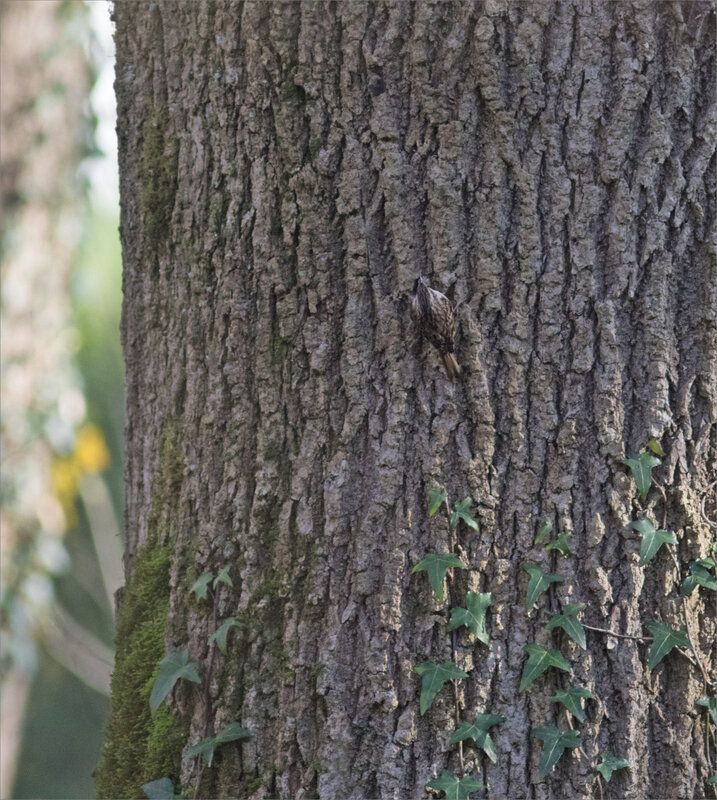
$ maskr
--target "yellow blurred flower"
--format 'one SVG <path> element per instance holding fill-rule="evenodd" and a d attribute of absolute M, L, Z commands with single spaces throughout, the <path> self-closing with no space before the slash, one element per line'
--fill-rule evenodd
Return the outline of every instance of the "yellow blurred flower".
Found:
<path fill-rule="evenodd" d="M 57 457 L 52 464 L 52 481 L 53 491 L 63 509 L 67 528 L 73 527 L 77 522 L 75 500 L 79 490 L 79 484 L 83 474 L 96 473 L 106 469 L 110 463 L 110 455 L 102 432 L 96 425 L 89 423 L 81 428 L 77 434 L 74 452 L 68 457 Z"/>
<path fill-rule="evenodd" d="M 52 464 L 51 473 L 53 491 L 62 507 L 68 529 L 76 524 L 75 498 L 78 492 L 80 479 L 82 475 L 82 470 L 74 453 L 72 456 L 56 458 Z"/>
<path fill-rule="evenodd" d="M 95 473 L 105 470 L 110 464 L 110 455 L 102 432 L 96 425 L 89 423 L 81 428 L 77 435 L 74 455 L 83 473 Z"/>

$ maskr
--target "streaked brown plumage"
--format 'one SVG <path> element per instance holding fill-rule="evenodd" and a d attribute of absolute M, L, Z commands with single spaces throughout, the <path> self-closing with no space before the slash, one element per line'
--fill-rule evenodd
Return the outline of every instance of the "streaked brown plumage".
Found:
<path fill-rule="evenodd" d="M 462 373 L 453 354 L 454 350 L 455 328 L 453 307 L 449 299 L 440 292 L 427 286 L 423 278 L 419 277 L 415 282 L 411 308 L 411 314 L 414 324 L 419 332 L 439 351 L 443 359 L 447 375 L 451 381 L 455 379 Z"/>

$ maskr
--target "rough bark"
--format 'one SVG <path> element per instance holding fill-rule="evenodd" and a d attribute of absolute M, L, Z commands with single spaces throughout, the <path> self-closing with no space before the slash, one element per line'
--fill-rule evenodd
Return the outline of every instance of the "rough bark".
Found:
<path fill-rule="evenodd" d="M 525 614 L 526 558 L 558 568 L 566 578 L 550 601 L 585 602 L 588 624 L 638 636 L 652 619 L 681 627 L 679 594 L 671 587 L 668 555 L 638 568 L 639 537 L 626 527 L 641 505 L 621 459 L 655 435 L 668 453 L 656 475 L 668 494 L 653 489 L 645 505 L 677 533 L 682 564 L 707 552 L 716 505 L 707 492 L 717 465 L 717 274 L 711 238 L 715 218 L 714 13 L 707 3 L 497 3 L 118 3 L 115 8 L 125 294 L 123 338 L 127 366 L 126 565 L 130 588 L 145 542 L 170 548 L 170 589 L 163 648 L 189 647 L 204 684 L 176 689 L 169 705 L 177 719 L 190 720 L 180 781 L 189 790 L 198 774 L 186 747 L 235 719 L 252 730 L 252 740 L 225 748 L 202 777 L 202 796 L 361 798 L 418 798 L 437 769 L 457 767 L 450 690 L 420 718 L 415 664 L 452 657 L 443 615 L 423 576 L 409 573 L 425 553 L 448 550 L 447 527 L 427 514 L 426 490 L 441 483 L 453 499 L 474 498 L 480 533 L 460 528 L 457 548 L 473 570 L 456 576 L 454 604 L 468 587 L 493 592 L 489 650 L 458 637 L 458 661 L 471 675 L 459 686 L 463 719 L 483 710 L 507 717 L 495 731 L 498 764 L 467 747 L 465 768 L 484 778 L 493 797 L 587 797 L 596 791 L 593 766 L 604 748 L 632 761 L 603 790 L 615 797 L 703 797 L 709 772 L 702 719 L 693 703 L 704 691 L 698 671 L 676 652 L 650 674 L 645 643 L 589 633 L 586 653 L 544 628 L 549 609 Z M 529 728 L 563 718 L 550 698 L 563 679 L 549 674 L 518 696 L 526 642 L 563 648 L 577 681 L 598 695 L 581 730 L 585 759 L 565 755 L 551 779 L 537 781 L 539 747 Z M 419 273 L 460 304 L 457 356 L 465 378 L 447 383 L 435 350 L 414 345 L 407 298 Z M 227 655 L 208 655 L 213 611 L 188 595 L 196 576 L 230 564 L 233 587 L 219 588 L 215 619 L 237 616 Z M 690 598 L 690 629 L 706 666 L 715 661 L 716 610 L 703 590 Z M 573 555 L 561 564 L 536 554 L 533 541 L 538 520 L 548 516 L 558 531 L 573 531 Z M 140 757 L 129 766 L 136 784 L 152 778 Z"/>

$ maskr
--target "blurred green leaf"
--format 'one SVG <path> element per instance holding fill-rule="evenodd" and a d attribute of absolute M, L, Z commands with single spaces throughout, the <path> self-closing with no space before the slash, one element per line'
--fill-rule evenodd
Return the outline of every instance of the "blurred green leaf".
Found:
<path fill-rule="evenodd" d="M 159 673 L 152 689 L 149 702 L 152 713 L 156 711 L 180 678 L 196 683 L 201 683 L 197 670 L 195 662 L 190 662 L 188 656 L 188 648 L 180 651 L 175 651 L 165 656 L 160 663 Z"/>
<path fill-rule="evenodd" d="M 429 516 L 433 516 L 438 510 L 447 498 L 447 494 L 443 489 L 436 487 L 429 490 L 428 493 L 430 503 L 429 510 Z"/>
<path fill-rule="evenodd" d="M 209 643 L 215 642 L 222 653 L 226 653 L 227 649 L 227 639 L 230 629 L 240 625 L 236 618 L 230 617 L 222 623 L 222 624 L 209 638 Z"/>
<path fill-rule="evenodd" d="M 602 776 L 606 782 L 610 781 L 613 771 L 631 767 L 630 762 L 624 759 L 613 756 L 610 751 L 604 751 L 601 755 L 601 762 L 597 765 L 596 769 Z"/>
<path fill-rule="evenodd" d="M 523 568 L 530 576 L 526 597 L 526 606 L 529 611 L 532 608 L 539 597 L 553 582 L 562 582 L 563 578 L 556 574 L 545 573 L 541 568 L 534 564 L 530 563 L 524 563 Z"/>
<path fill-rule="evenodd" d="M 632 473 L 642 500 L 646 499 L 651 483 L 652 477 L 652 469 L 661 464 L 661 460 L 646 452 L 642 452 L 638 457 L 633 457 L 622 460 L 622 463 L 628 466 Z"/>
<path fill-rule="evenodd" d="M 209 584 L 212 580 L 213 576 L 212 572 L 207 572 L 198 578 L 190 589 L 190 593 L 195 593 L 197 600 L 202 600 L 207 598 Z"/>
<path fill-rule="evenodd" d="M 491 593 L 476 593 L 468 591 L 466 597 L 466 608 L 453 608 L 447 630 L 449 632 L 461 626 L 465 626 L 484 644 L 489 645 L 489 637 L 486 630 L 486 612 L 491 603 Z"/>
<path fill-rule="evenodd" d="M 443 602 L 445 598 L 444 593 L 444 581 L 446 572 L 452 568 L 456 568 L 467 569 L 466 565 L 462 562 L 453 554 L 438 554 L 427 553 L 423 560 L 413 567 L 412 573 L 423 571 L 427 572 L 430 584 L 439 601 Z"/>
<path fill-rule="evenodd" d="M 148 800 L 182 800 L 182 796 L 175 793 L 173 782 L 167 777 L 143 784 L 142 788 Z"/>
<path fill-rule="evenodd" d="M 458 524 L 459 520 L 463 520 L 464 523 L 476 531 L 478 530 L 478 524 L 469 511 L 472 501 L 470 497 L 466 497 L 464 500 L 456 504 L 453 512 L 450 518 L 450 527 L 455 530 Z"/>

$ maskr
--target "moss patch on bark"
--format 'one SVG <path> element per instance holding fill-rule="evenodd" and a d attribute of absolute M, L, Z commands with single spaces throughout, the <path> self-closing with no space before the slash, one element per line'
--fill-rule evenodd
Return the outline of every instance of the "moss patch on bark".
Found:
<path fill-rule="evenodd" d="M 164 655 L 165 624 L 169 605 L 169 548 L 157 545 L 156 534 L 141 547 L 136 556 L 132 578 L 122 593 L 117 624 L 117 648 L 112 685 L 112 708 L 102 757 L 97 776 L 97 790 L 99 798 L 144 798 L 141 784 L 165 776 L 178 779 L 181 753 L 187 734 L 187 723 L 173 715 L 164 705 L 152 717 L 149 706 L 149 697 L 159 664 Z"/>

